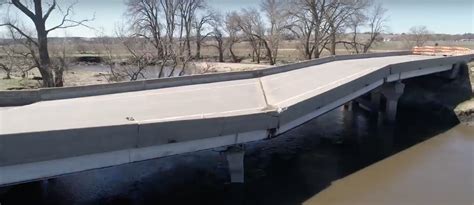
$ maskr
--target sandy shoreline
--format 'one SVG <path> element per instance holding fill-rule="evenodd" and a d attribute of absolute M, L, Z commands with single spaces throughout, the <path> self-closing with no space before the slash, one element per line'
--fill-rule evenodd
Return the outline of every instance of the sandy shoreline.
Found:
<path fill-rule="evenodd" d="M 474 126 L 474 98 L 471 99 L 471 100 L 464 102 L 457 106 L 454 111 L 456 114 L 461 123 L 466 124 L 470 126 Z"/>
<path fill-rule="evenodd" d="M 469 126 L 474 126 L 474 62 L 471 62 L 469 65 L 470 78 L 473 92 L 473 98 L 467 101 L 462 103 L 456 107 L 454 111 L 456 114 L 461 123 L 466 124 Z"/>

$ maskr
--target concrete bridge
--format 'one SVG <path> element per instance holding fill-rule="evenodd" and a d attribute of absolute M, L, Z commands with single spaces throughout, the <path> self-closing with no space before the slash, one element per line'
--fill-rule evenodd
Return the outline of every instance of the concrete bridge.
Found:
<path fill-rule="evenodd" d="M 244 143 L 272 138 L 354 100 L 377 112 L 382 108 L 388 122 L 393 122 L 396 118 L 398 98 L 404 93 L 404 79 L 433 74 L 448 78 L 455 78 L 461 66 L 474 59 L 474 55 L 468 55 L 448 57 L 412 55 L 408 52 L 336 56 L 263 70 L 195 76 L 73 88 L 44 89 L 28 91 L 0 92 L 0 106 L 11 106 L 0 109 L 0 186 L 49 178 L 61 175 L 202 150 L 220 148 L 226 153 L 232 182 L 243 182 Z"/>

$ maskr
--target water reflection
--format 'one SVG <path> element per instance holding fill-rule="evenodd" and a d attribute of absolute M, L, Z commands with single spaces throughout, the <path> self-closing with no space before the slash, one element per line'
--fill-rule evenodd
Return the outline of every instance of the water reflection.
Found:
<path fill-rule="evenodd" d="M 400 119 L 396 127 L 382 126 L 377 123 L 377 117 L 360 110 L 350 111 L 341 108 L 331 112 L 277 138 L 268 141 L 258 142 L 247 145 L 246 162 L 246 185 L 236 186 L 228 184 L 228 179 L 224 157 L 219 152 L 207 151 L 142 162 L 100 170 L 91 171 L 50 180 L 13 186 L 0 189 L 0 201 L 2 205 L 15 204 L 139 204 L 180 204 L 184 203 L 205 204 L 300 204 L 325 188 L 333 181 L 348 175 L 390 155 L 433 136 L 454 126 L 457 121 L 450 116 L 440 116 L 438 112 L 425 111 L 415 108 L 404 107 L 400 109 Z"/>

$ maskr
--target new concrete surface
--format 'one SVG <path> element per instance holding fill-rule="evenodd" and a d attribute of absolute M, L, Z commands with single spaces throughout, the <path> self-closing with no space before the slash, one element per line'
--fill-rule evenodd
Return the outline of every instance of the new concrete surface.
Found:
<path fill-rule="evenodd" d="M 330 187 L 306 201 L 304 205 L 366 205 L 373 204 L 396 205 L 405 204 L 428 205 L 474 205 L 474 127 L 460 125 L 458 129 L 442 134 L 364 169 L 358 172 L 333 183 Z"/>
<path fill-rule="evenodd" d="M 340 61 L 314 66 L 261 78 L 261 86 L 259 79 L 240 80 L 169 88 L 117 94 L 42 102 L 1 111 L 0 130 L 0 135 L 72 129 L 152 122 L 160 122 L 235 116 L 262 112 L 268 107 L 279 108 L 283 109 L 312 97 L 316 96 L 394 63 L 436 58 L 425 56 L 395 56 L 387 57 Z"/>
<path fill-rule="evenodd" d="M 416 56 L 409 55 L 405 56 L 398 56 L 374 58 L 350 60 L 338 61 L 332 62 L 325 64 L 299 69 L 294 71 L 267 76 L 262 78 L 262 82 L 270 104 L 279 107 L 287 107 L 330 90 L 334 88 L 350 82 L 381 69 L 391 64 L 415 61 L 417 60 L 432 59 L 437 57 L 425 56 Z"/>
<path fill-rule="evenodd" d="M 266 107 L 265 101 L 257 79 L 235 81 L 161 89 L 100 96 L 51 101 L 46 101 L 5 110 L 1 112 L 0 134 L 9 134 L 72 129 L 137 123 L 173 121 L 248 114 L 249 113 L 257 113 Z"/>

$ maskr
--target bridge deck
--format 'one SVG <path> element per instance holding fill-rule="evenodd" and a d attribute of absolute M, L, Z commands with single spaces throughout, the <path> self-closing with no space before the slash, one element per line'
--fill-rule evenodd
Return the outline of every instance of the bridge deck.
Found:
<path fill-rule="evenodd" d="M 0 110 L 0 134 L 10 134 L 72 129 L 153 122 L 185 120 L 242 115 L 266 112 L 268 107 L 277 108 L 285 108 L 349 82 L 380 69 L 387 65 L 418 60 L 431 59 L 439 57 L 407 55 L 364 59 L 337 61 L 292 71 L 254 79 L 230 81 L 135 92 L 89 97 L 61 100 L 40 102 L 29 105 Z M 135 121 L 126 120 L 127 117 L 132 117 Z"/>
<path fill-rule="evenodd" d="M 474 56 L 437 57 L 410 55 L 385 54 L 381 57 L 377 54 L 366 56 L 342 56 L 275 68 L 261 73 L 255 72 L 239 80 L 225 81 L 225 76 L 218 75 L 214 83 L 198 84 L 140 91 L 60 100 L 44 101 L 28 105 L 0 109 L 0 185 L 16 183 L 150 159 L 195 151 L 239 144 L 269 138 L 285 132 L 360 96 L 384 84 L 402 79 L 444 71 L 451 70 L 455 64 L 472 60 Z M 208 79 L 216 77 L 211 75 L 202 77 Z M 126 85 L 144 85 L 139 82 Z M 353 60 L 339 60 L 337 59 L 358 58 Z M 249 79 L 253 76 L 264 76 Z"/>

